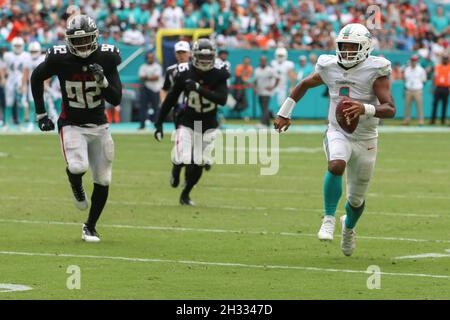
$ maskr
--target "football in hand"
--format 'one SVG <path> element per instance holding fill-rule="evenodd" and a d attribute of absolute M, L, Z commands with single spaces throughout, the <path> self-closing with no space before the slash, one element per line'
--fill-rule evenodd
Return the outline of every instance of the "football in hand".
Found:
<path fill-rule="evenodd" d="M 353 100 L 347 97 L 345 97 L 337 104 L 336 109 L 336 120 L 341 128 L 346 132 L 350 134 L 354 132 L 356 129 L 359 121 L 359 117 L 354 118 L 356 119 L 350 120 L 350 117 L 346 117 L 344 114 L 344 110 L 350 107 L 352 105 L 343 103 L 346 101 L 351 101 Z"/>

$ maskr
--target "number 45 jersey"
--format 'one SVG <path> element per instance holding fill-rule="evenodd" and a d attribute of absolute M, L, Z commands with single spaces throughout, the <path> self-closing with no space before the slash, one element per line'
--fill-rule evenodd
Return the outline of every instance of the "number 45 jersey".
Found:
<path fill-rule="evenodd" d="M 36 107 L 36 113 L 41 114 L 45 113 L 44 101 L 42 97 L 41 89 L 43 89 L 41 82 L 53 76 L 57 76 L 60 83 L 62 98 L 62 109 L 58 123 L 60 127 L 67 125 L 82 125 L 91 124 L 100 125 L 107 122 L 105 114 L 105 101 L 115 106 L 120 104 L 121 96 L 121 84 L 117 68 L 121 61 L 119 49 L 112 45 L 104 44 L 100 44 L 92 54 L 86 58 L 81 58 L 74 55 L 69 51 L 66 45 L 60 45 L 54 46 L 48 49 L 45 60 L 34 70 L 31 81 L 32 89 Z M 96 63 L 103 67 L 104 74 L 108 81 L 109 85 L 105 88 L 98 87 L 93 74 L 89 69 L 88 66 Z"/>
<path fill-rule="evenodd" d="M 218 105 L 225 105 L 228 94 L 227 80 L 230 76 L 229 72 L 223 64 L 216 64 L 210 71 L 200 71 L 193 66 L 192 63 L 180 63 L 177 67 L 174 77 L 174 85 L 163 103 L 160 118 L 163 121 L 169 110 L 177 104 L 177 100 L 180 94 L 184 91 L 184 103 L 185 107 L 179 115 L 179 124 L 194 129 L 194 121 L 201 121 L 203 132 L 209 129 L 218 128 L 217 115 L 217 109 Z M 195 91 L 190 91 L 186 89 L 186 80 L 189 79 L 194 81 L 200 84 L 200 89 Z"/>

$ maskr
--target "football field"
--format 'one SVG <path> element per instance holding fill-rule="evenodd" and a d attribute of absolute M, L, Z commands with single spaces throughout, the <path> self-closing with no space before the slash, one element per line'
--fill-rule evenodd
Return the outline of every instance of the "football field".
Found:
<path fill-rule="evenodd" d="M 155 142 L 151 134 L 130 135 L 114 134 L 116 154 L 109 200 L 97 228 L 102 238 L 100 244 L 88 244 L 81 241 L 81 225 L 88 213 L 76 209 L 72 202 L 71 193 L 66 177 L 57 135 L 0 135 L 0 299 L 450 299 L 450 132 L 416 133 L 381 133 L 376 169 L 366 201 L 366 209 L 357 226 L 357 247 L 353 256 L 345 257 L 339 248 L 340 226 L 336 230 L 334 242 L 322 243 L 316 237 L 322 218 L 322 184 L 326 163 L 322 147 L 322 134 L 291 133 L 280 136 L 280 169 L 275 176 L 261 176 L 259 165 L 216 165 L 204 175 L 192 194 L 196 207 L 182 207 L 177 203 L 181 189 L 172 189 L 169 184 L 171 142 L 168 136 L 162 143 Z M 69 289 L 73 270 L 78 270 L 80 289 Z M 88 195 L 93 188 L 90 171 L 83 179 Z M 337 216 L 343 215 L 344 197 L 339 204 Z M 30 287 L 28 291 L 14 291 L 18 285 Z"/>

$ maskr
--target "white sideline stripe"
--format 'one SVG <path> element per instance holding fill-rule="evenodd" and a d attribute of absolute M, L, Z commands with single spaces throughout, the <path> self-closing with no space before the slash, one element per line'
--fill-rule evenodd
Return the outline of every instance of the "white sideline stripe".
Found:
<path fill-rule="evenodd" d="M 260 265 L 239 263 L 219 262 L 207 262 L 203 261 L 181 260 L 160 259 L 144 258 L 135 258 L 115 256 L 106 256 L 84 255 L 60 253 L 36 253 L 24 252 L 0 251 L 0 254 L 7 255 L 30 256 L 52 257 L 61 258 L 79 258 L 92 259 L 115 260 L 133 262 L 160 263 L 167 263 L 189 265 L 202 265 L 222 267 L 235 267 L 259 269 L 301 270 L 304 271 L 328 272 L 347 273 L 372 274 L 364 270 L 340 269 L 315 267 L 297 266 L 269 265 Z M 381 275 L 415 277 L 421 277 L 445 279 L 450 279 L 450 276 L 446 275 L 426 274 L 410 273 L 380 272 Z"/>
<path fill-rule="evenodd" d="M 205 204 L 197 206 L 197 208 L 225 209 L 230 210 L 263 211 L 273 210 L 284 211 L 291 211 L 299 213 L 304 213 L 315 212 L 322 213 L 323 209 L 306 209 L 302 210 L 297 208 L 289 207 L 276 208 L 264 207 L 248 207 L 242 206 L 220 205 L 210 205 Z M 448 216 L 444 213 L 440 214 L 414 213 L 391 212 L 369 211 L 364 214 L 367 215 L 379 215 L 399 217 L 401 216 L 408 217 L 431 218 L 445 218 Z M 118 201 L 112 200 L 107 203 L 113 205 L 140 206 L 138 205 L 147 206 L 179 207 L 179 204 L 167 202 L 148 202 Z M 58 198 L 42 197 L 38 199 L 15 196 L 0 196 L 0 200 L 12 200 L 45 201 L 62 202 L 64 203 L 73 202 L 68 199 L 66 200 Z M 337 213 L 345 213 L 342 210 L 338 210 Z"/>
<path fill-rule="evenodd" d="M 145 51 L 145 48 L 141 47 L 142 48 L 139 48 L 134 52 L 124 61 L 117 67 L 117 69 L 119 72 L 123 69 L 138 56 Z"/>
<path fill-rule="evenodd" d="M 255 231 L 251 231 L 224 229 L 211 229 L 199 228 L 177 227 L 153 226 L 139 226 L 131 225 L 109 224 L 102 224 L 102 227 L 109 228 L 144 230 L 172 231 L 187 232 L 219 233 L 245 234 L 258 235 L 286 236 L 297 237 L 317 237 L 317 234 L 305 233 L 281 232 Z M 372 240 L 400 241 L 413 242 L 450 243 L 450 240 L 430 239 L 402 238 L 404 237 L 386 237 L 364 236 L 358 236 L 359 239 Z M 7 219 L 0 219 L 0 223 L 40 224 L 45 225 L 75 225 L 79 227 L 80 223 L 71 222 L 49 221 L 21 220 Z M 340 234 L 335 236 L 339 238 Z"/>

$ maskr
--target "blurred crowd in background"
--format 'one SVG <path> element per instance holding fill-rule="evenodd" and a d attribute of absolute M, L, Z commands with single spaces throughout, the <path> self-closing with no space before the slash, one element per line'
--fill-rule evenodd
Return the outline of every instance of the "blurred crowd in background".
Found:
<path fill-rule="evenodd" d="M 71 11 L 78 10 L 94 18 L 100 31 L 100 41 L 116 45 L 125 44 L 144 47 L 149 51 L 153 50 L 157 31 L 161 29 L 187 29 L 210 28 L 214 30 L 212 37 L 223 54 L 226 62 L 228 49 L 273 49 L 281 47 L 289 49 L 335 51 L 334 40 L 341 27 L 349 23 L 365 23 L 370 19 L 380 24 L 372 32 L 374 49 L 413 53 L 417 53 L 417 61 L 423 68 L 427 79 L 432 79 L 436 64 L 441 64 L 441 57 L 450 54 L 450 5 L 430 0 L 371 0 L 353 1 L 331 0 L 139 0 L 132 1 L 123 0 L 0 0 L 0 48 L 9 49 L 9 44 L 14 37 L 22 37 L 27 44 L 37 40 L 44 49 L 52 45 L 64 43 L 65 25 Z M 249 104 L 244 90 L 252 90 L 254 79 L 254 68 L 258 62 L 249 54 L 239 65 L 230 65 L 233 80 L 230 87 L 236 103 L 235 110 L 245 109 Z M 300 56 L 293 64 L 297 79 L 291 79 L 289 83 L 300 80 L 313 71 L 317 56 L 314 51 Z M 392 80 L 405 80 L 405 66 L 393 60 Z M 367 11 L 368 7 L 373 4 L 378 6 L 380 16 Z"/>
<path fill-rule="evenodd" d="M 370 15 L 367 11 L 368 5 L 377 4 L 381 9 L 381 26 L 373 31 L 375 38 L 374 49 L 399 50 L 413 51 L 421 49 L 425 51 L 438 50 L 447 48 L 450 40 L 450 11 L 430 0 L 392 1 L 383 0 L 367 1 L 317 0 L 148 0 L 103 0 L 46 0 L 42 1 L 30 0 L 0 0 L 1 15 L 0 26 L 0 41 L 11 40 L 15 35 L 21 34 L 28 43 L 35 39 L 44 45 L 63 41 L 67 6 L 73 4 L 81 7 L 83 12 L 96 19 L 103 38 L 109 42 L 120 42 L 135 45 L 153 44 L 157 29 L 163 28 L 175 29 L 184 28 L 211 28 L 215 30 L 218 44 L 228 48 L 256 48 L 266 49 L 280 46 L 297 49 L 315 49 L 334 50 L 334 38 L 341 27 L 348 23 L 366 21 Z"/>

